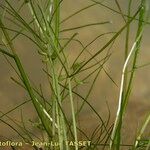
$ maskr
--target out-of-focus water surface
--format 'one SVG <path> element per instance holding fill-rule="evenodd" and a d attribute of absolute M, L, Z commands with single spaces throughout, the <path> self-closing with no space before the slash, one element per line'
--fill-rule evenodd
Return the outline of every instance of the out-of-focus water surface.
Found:
<path fill-rule="evenodd" d="M 91 94 L 88 100 L 91 104 L 102 117 L 105 121 L 108 116 L 108 111 L 107 107 L 106 102 L 108 103 L 111 114 L 111 123 L 115 116 L 116 111 L 118 102 L 119 88 L 121 77 L 121 72 L 123 65 L 124 58 L 125 38 L 125 31 L 117 38 L 111 49 L 112 55 L 109 60 L 104 66 L 106 70 L 117 84 L 118 88 L 108 77 L 103 70 L 99 76 Z M 146 66 L 136 70 L 136 73 L 134 81 L 134 85 L 132 87 L 132 92 L 123 124 L 123 141 L 126 143 L 132 143 L 137 132 L 137 128 L 141 127 L 141 121 L 144 121 L 145 116 L 149 112 L 150 108 L 150 66 Z M 96 5 L 73 17 L 61 25 L 62 29 L 74 27 L 82 25 L 89 23 L 98 22 L 110 21 L 112 23 L 105 25 L 99 25 L 76 30 L 79 33 L 76 37 L 86 45 L 91 41 L 97 36 L 103 33 L 108 32 L 117 31 L 124 25 L 124 21 L 121 16 L 121 15 L 99 5 Z M 2 112 L 6 112 L 18 104 L 28 99 L 27 93 L 21 88 L 18 85 L 14 84 L 10 77 L 16 77 L 15 73 L 8 64 L 2 55 L 0 55 L 0 109 Z M 46 79 L 42 72 L 42 67 L 40 58 L 38 55 L 36 47 L 32 45 L 30 41 L 25 39 L 21 37 L 21 38 L 15 41 L 15 46 L 21 58 L 25 68 L 29 74 L 32 81 L 37 86 L 42 83 L 43 90 L 45 94 L 49 92 L 49 89 L 47 84 Z M 90 0 L 66 0 L 62 2 L 61 9 L 61 19 L 65 18 L 69 15 L 78 10 L 90 4 L 91 4 Z M 80 122 L 82 128 L 86 133 L 90 133 L 98 123 L 97 119 L 93 112 L 86 106 L 81 113 Z M 146 25 L 141 50 L 139 55 L 138 64 L 140 66 L 144 64 L 149 63 L 150 57 L 150 53 L 149 49 L 150 45 L 149 41 L 150 27 L 149 25 Z M 29 103 L 16 110 L 9 115 L 15 120 L 19 122 L 21 121 L 21 109 L 24 117 L 24 123 L 30 124 L 28 120 L 35 118 L 35 111 L 33 110 L 33 106 Z M 109 40 L 112 35 L 106 35 L 100 38 L 89 47 L 89 51 L 94 54 L 99 49 Z M 16 138 L 16 134 L 8 127 L 1 122 L 0 123 L 0 136 L 4 136 L 10 138 Z M 75 42 L 68 46 L 69 56 L 73 60 L 77 54 L 82 48 Z M 135 33 L 137 28 L 137 23 L 135 20 L 131 27 L 131 31 L 129 43 L 131 48 L 135 37 Z M 118 11 L 117 5 L 115 4 L 115 0 L 107 0 L 103 3 Z M 126 13 L 127 9 L 128 1 L 124 0 L 119 0 L 120 5 L 123 12 Z M 135 0 L 132 5 L 132 14 L 136 11 L 140 0 Z M 88 90 L 88 86 L 82 85 L 78 90 L 85 95 Z M 62 37 L 70 37 L 75 31 L 69 31 L 60 35 Z M 69 113 L 69 108 L 67 112 L 67 109 L 70 106 L 66 104 L 66 112 Z M 24 17 L 28 14 L 25 10 Z M 35 128 L 30 125 L 30 128 L 33 128 L 33 132 Z M 97 59 L 101 58 L 103 56 L 98 56 Z M 10 121 L 6 116 L 5 120 Z"/>

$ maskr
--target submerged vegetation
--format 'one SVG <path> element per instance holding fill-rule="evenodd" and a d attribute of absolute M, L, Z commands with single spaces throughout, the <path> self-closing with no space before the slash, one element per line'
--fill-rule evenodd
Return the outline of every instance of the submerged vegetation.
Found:
<path fill-rule="evenodd" d="M 150 114 L 148 114 L 135 139 L 135 142 L 129 145 L 122 142 L 122 126 L 126 112 L 132 89 L 135 73 L 136 75 L 138 57 L 140 55 L 142 40 L 144 33 L 145 26 L 150 24 L 149 19 L 149 7 L 150 5 L 148 0 L 138 0 L 139 6 L 132 12 L 132 7 L 133 0 L 128 0 L 128 8 L 127 13 L 124 13 L 120 5 L 119 0 L 114 0 L 117 7 L 117 9 L 111 8 L 105 4 L 105 0 L 101 2 L 100 0 L 89 0 L 88 5 L 65 18 L 61 18 L 63 0 L 18 0 L 16 5 L 15 3 L 9 0 L 3 0 L 0 3 L 0 8 L 1 12 L 0 21 L 1 37 L 0 52 L 5 58 L 15 72 L 17 77 L 11 77 L 12 81 L 25 90 L 28 94 L 28 99 L 7 112 L 1 112 L 0 117 L 0 122 L 8 126 L 17 133 L 22 140 L 36 150 L 46 150 L 50 149 L 59 150 L 80 150 L 78 149 L 95 150 L 105 149 L 116 150 L 128 149 L 137 150 L 150 150 L 150 139 L 143 140 L 142 136 L 149 124 L 150 120 Z M 111 20 L 84 24 L 79 26 L 64 28 L 62 27 L 68 20 L 81 13 L 86 13 L 86 10 L 94 6 L 98 6 L 109 10 L 113 13 L 121 15 L 125 25 L 115 31 L 101 33 L 86 45 L 78 39 L 81 29 L 99 27 L 112 24 Z M 110 122 L 111 116 L 111 108 L 108 103 L 107 109 L 109 113 L 108 118 L 104 119 L 91 104 L 91 101 L 88 100 L 92 92 L 99 75 L 102 71 L 106 74 L 113 84 L 119 88 L 119 93 L 118 106 L 114 123 Z M 43 95 L 42 82 L 39 87 L 35 86 L 30 77 L 30 75 L 26 70 L 23 62 L 19 54 L 21 50 L 16 48 L 14 43 L 21 37 L 23 37 L 33 43 L 42 65 L 42 72 L 45 77 L 46 75 L 46 81 L 49 87 L 49 92 L 47 96 Z M 119 38 L 123 31 L 125 33 L 125 44 L 124 57 L 122 69 L 121 80 L 120 85 L 117 85 L 105 68 L 105 65 L 111 57 L 112 53 L 111 49 L 117 38 Z M 19 109 L 27 103 L 30 103 L 36 111 L 38 122 L 30 121 L 34 128 L 38 128 L 42 136 L 32 132 L 26 127 L 26 123 L 24 123 L 24 116 L 22 111 L 21 114 L 21 123 L 19 123 L 9 116 L 10 113 Z M 95 114 L 96 118 L 99 122 L 97 127 L 93 131 L 90 136 L 80 127 L 80 115 L 86 105 Z M 94 52 L 89 51 L 89 47 L 98 39 L 106 36 L 109 35 L 110 39 L 100 48 Z M 135 39 L 130 47 L 130 38 L 131 26 L 133 22 L 137 24 Z M 77 51 L 74 57 L 70 57 L 72 51 L 69 46 L 69 45 L 73 43 L 81 45 L 81 51 Z M 88 93 L 78 91 L 81 86 L 88 86 L 89 88 Z M 14 123 L 15 127 L 7 121 L 10 120 Z M 13 150 L 18 148 L 12 145 L 10 145 Z M 70 111 L 69 116 L 66 112 L 67 108 Z M 24 16 L 24 11 L 27 13 L 28 17 Z M 39 144 L 39 143 L 49 143 L 49 146 L 45 146 L 48 144 Z M 34 140 L 37 141 L 37 144 L 33 144 Z M 30 51 L 26 50 L 28 54 L 30 55 Z M 92 79 L 92 82 L 88 82 Z"/>

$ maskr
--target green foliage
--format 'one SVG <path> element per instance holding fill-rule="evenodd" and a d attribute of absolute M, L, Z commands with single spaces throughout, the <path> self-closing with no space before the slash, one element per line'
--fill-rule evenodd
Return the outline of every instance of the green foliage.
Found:
<path fill-rule="evenodd" d="M 89 0 L 90 4 L 81 9 L 78 10 L 67 17 L 61 20 L 61 5 L 64 0 L 20 0 L 19 8 L 12 2 L 8 0 L 5 0 L 4 3 L 0 3 L 0 7 L 4 13 L 0 17 L 0 27 L 2 34 L 0 49 L 0 53 L 4 55 L 7 61 L 15 72 L 20 80 L 11 77 L 12 80 L 18 85 L 24 89 L 30 98 L 30 100 L 27 100 L 8 111 L 0 116 L 0 121 L 11 128 L 13 130 L 26 142 L 31 143 L 35 135 L 27 130 L 23 118 L 23 113 L 21 117 L 21 125 L 14 121 L 13 122 L 21 129 L 22 133 L 2 118 L 6 117 L 10 120 L 14 120 L 7 115 L 22 107 L 27 103 L 31 102 L 33 107 L 36 111 L 38 118 L 37 117 L 38 122 L 29 120 L 33 127 L 38 129 L 44 135 L 42 140 L 39 138 L 40 141 L 59 141 L 59 147 L 53 149 L 56 150 L 71 150 L 73 149 L 78 150 L 82 148 L 77 145 L 73 148 L 65 144 L 65 141 L 72 140 L 77 142 L 81 134 L 86 140 L 91 140 L 91 144 L 86 150 L 99 150 L 99 146 L 103 149 L 117 150 L 121 150 L 122 146 L 128 146 L 122 144 L 122 125 L 132 90 L 134 76 L 141 45 L 144 29 L 146 24 L 150 24 L 148 21 L 148 13 L 147 0 L 142 0 L 134 15 L 131 15 L 132 4 L 132 0 L 129 0 L 128 5 L 128 11 L 125 15 L 120 5 L 119 1 L 115 0 L 118 11 L 97 0 Z M 105 70 L 105 65 L 111 56 L 111 49 L 115 41 L 126 29 L 125 43 L 124 64 L 123 66 L 121 82 L 118 108 L 115 120 L 113 125 L 110 125 L 110 112 L 111 108 L 107 106 L 109 116 L 105 121 L 88 100 L 100 73 L 103 71 L 110 80 L 118 87 L 118 86 L 109 73 Z M 111 21 L 105 21 L 88 23 L 78 26 L 66 28 L 62 28 L 62 24 L 77 15 L 95 6 L 100 6 L 120 15 L 124 21 L 124 25 L 117 31 L 113 31 L 100 34 L 86 45 L 85 45 L 76 37 L 82 29 L 96 26 L 100 28 L 101 26 L 110 25 Z M 35 87 L 31 81 L 22 61 L 14 45 L 14 41 L 21 36 L 25 37 L 34 44 L 39 55 L 43 66 L 43 73 L 47 78 L 46 82 L 48 83 L 50 93 L 48 98 L 44 96 L 42 86 L 40 86 L 40 91 Z M 90 137 L 83 131 L 78 120 L 85 105 L 86 105 L 90 108 L 97 118 L 98 122 L 98 126 L 94 129 Z M 149 123 L 150 117 L 148 116 L 133 145 L 129 145 L 135 150 L 145 148 L 149 149 L 150 142 L 149 139 L 143 140 L 142 135 Z M 87 49 L 98 39 L 108 35 L 112 34 L 112 37 L 100 48 L 94 54 Z M 74 42 L 79 45 L 82 49 L 73 61 L 69 59 L 67 46 Z M 131 25 L 135 20 L 138 25 L 135 39 L 131 51 L 129 48 Z M 70 105 L 71 115 L 71 119 L 68 118 L 63 106 L 67 100 Z M 78 91 L 78 87 L 89 85 L 89 89 L 85 95 Z M 24 9 L 29 12 L 29 18 L 24 18 L 21 12 Z M 70 31 L 74 33 L 69 37 L 61 37 Z M 89 57 L 86 59 L 81 59 L 84 53 Z M 76 106 L 76 99 L 81 102 L 81 103 Z M 44 150 L 52 148 L 43 147 Z M 130 75 L 129 72 L 129 66 L 131 68 Z M 32 147 L 37 150 L 39 147 Z M 96 58 L 101 55 L 100 59 Z M 13 63 L 9 61 L 13 59 Z M 131 61 L 131 66 L 128 65 Z"/>

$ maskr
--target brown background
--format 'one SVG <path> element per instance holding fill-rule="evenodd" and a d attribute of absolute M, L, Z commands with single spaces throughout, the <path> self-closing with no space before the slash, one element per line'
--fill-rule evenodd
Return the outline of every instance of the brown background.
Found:
<path fill-rule="evenodd" d="M 130 143 L 133 140 L 138 128 L 141 126 L 141 121 L 143 121 L 146 115 L 150 109 L 150 90 L 149 86 L 150 80 L 150 66 L 145 67 L 137 70 L 133 86 L 132 87 L 132 92 L 123 124 L 123 136 L 124 142 Z M 77 36 L 85 45 L 97 36 L 102 33 L 112 31 L 118 31 L 124 24 L 124 22 L 120 15 L 113 12 L 101 6 L 97 5 L 83 12 L 79 15 L 77 15 L 66 22 L 62 24 L 62 28 L 73 27 L 86 24 L 87 23 L 108 21 L 112 21 L 112 24 L 89 27 L 82 29 L 76 31 L 80 34 Z M 92 93 L 89 98 L 89 101 L 99 113 L 106 121 L 108 113 L 106 102 L 108 102 L 111 113 L 111 122 L 114 119 L 117 107 L 118 100 L 119 90 L 106 75 L 104 72 L 101 72 L 95 85 Z M 16 77 L 15 73 L 7 63 L 3 56 L 0 54 L 0 109 L 2 112 L 6 112 L 18 104 L 28 99 L 27 93 L 22 89 L 12 82 L 10 78 L 11 76 Z M 30 41 L 23 38 L 21 38 L 15 41 L 15 46 L 21 58 L 25 68 L 29 74 L 31 79 L 37 87 L 41 82 L 42 84 L 44 93 L 47 94 L 49 91 L 45 76 L 42 73 L 42 68 L 40 58 L 37 53 L 36 47 L 32 45 Z M 121 78 L 121 71 L 123 66 L 123 62 L 125 39 L 125 32 L 123 32 L 115 42 L 111 50 L 113 52 L 111 57 L 107 63 L 106 62 L 105 68 L 117 84 L 119 87 Z M 64 18 L 83 7 L 91 3 L 87 0 L 65 0 L 62 4 L 61 8 L 62 10 L 61 14 L 61 18 Z M 90 132 L 98 123 L 97 119 L 94 114 L 94 113 L 90 111 L 89 107 L 85 107 L 82 113 L 80 120 L 82 127 L 86 132 Z M 150 59 L 149 42 L 150 27 L 147 25 L 145 29 L 144 34 L 141 51 L 139 56 L 138 65 L 140 65 L 148 63 Z M 22 107 L 24 119 L 28 127 L 28 119 L 35 119 L 35 112 L 31 104 L 27 105 L 27 104 Z M 0 122 L 0 136 L 3 136 L 11 138 L 16 138 L 16 134 L 7 126 Z M 98 39 L 89 49 L 92 53 L 96 52 L 98 48 L 102 47 L 111 37 L 107 35 L 102 38 Z M 68 48 L 70 58 L 74 58 L 81 49 L 76 43 L 72 43 Z M 137 26 L 135 21 L 131 27 L 130 48 L 133 43 Z M 15 120 L 20 121 L 21 111 L 22 110 L 18 109 L 9 115 Z M 124 13 L 126 13 L 127 7 L 127 0 L 119 0 L 122 9 Z M 117 7 L 114 0 L 106 0 L 104 3 L 111 7 L 117 9 Z M 136 11 L 139 1 L 140 0 L 135 0 L 132 6 L 132 12 Z M 82 86 L 78 89 L 84 94 L 88 91 L 88 86 Z M 68 32 L 64 34 L 63 33 L 62 37 L 69 37 L 74 32 Z M 24 13 L 24 17 L 29 14 Z M 68 109 L 69 105 L 65 107 Z M 7 118 L 4 120 L 8 120 Z"/>

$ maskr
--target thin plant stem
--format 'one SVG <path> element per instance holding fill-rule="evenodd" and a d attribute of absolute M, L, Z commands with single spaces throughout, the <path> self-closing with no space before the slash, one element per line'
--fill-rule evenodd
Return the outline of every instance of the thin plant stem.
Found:
<path fill-rule="evenodd" d="M 111 137 L 110 148 L 112 150 L 117 149 L 115 150 L 119 150 L 120 145 L 120 141 L 119 143 L 121 137 L 120 136 L 120 131 L 122 122 L 123 112 L 122 108 L 123 104 L 123 97 L 122 93 L 123 95 L 124 79 L 126 68 L 130 60 L 132 55 L 133 55 L 133 53 L 135 50 L 136 46 L 140 39 L 142 35 L 143 31 L 143 29 L 141 32 L 134 43 L 126 60 L 123 67 L 121 80 L 120 91 L 119 96 L 119 100 L 117 112 L 115 121 L 114 126 Z M 118 130 L 119 128 L 119 132 Z"/>

